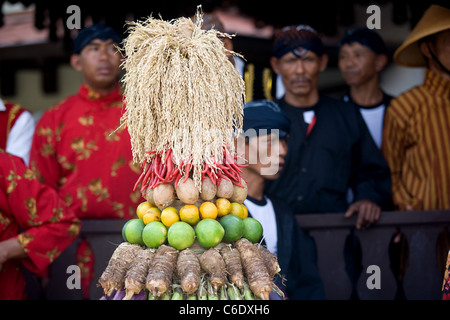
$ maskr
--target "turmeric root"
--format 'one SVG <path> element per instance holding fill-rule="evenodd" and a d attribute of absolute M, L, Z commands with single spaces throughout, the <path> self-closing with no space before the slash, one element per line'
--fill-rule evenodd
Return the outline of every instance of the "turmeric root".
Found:
<path fill-rule="evenodd" d="M 269 300 L 269 294 L 272 290 L 272 282 L 267 270 L 265 266 L 260 253 L 257 247 L 252 243 L 245 238 L 241 238 L 235 242 L 235 245 L 239 251 L 241 258 L 242 263 L 249 283 L 250 288 L 255 295 L 260 298 L 264 300 Z"/>
<path fill-rule="evenodd" d="M 223 247 L 220 251 L 225 263 L 228 276 L 230 282 L 235 284 L 240 290 L 243 284 L 244 278 L 243 269 L 240 256 L 238 249 L 232 247 L 228 245 Z"/>
<path fill-rule="evenodd" d="M 201 270 L 200 263 L 196 255 L 193 251 L 189 249 L 185 249 L 179 253 L 177 263 L 177 272 L 180 278 L 181 282 L 181 288 L 186 294 L 190 295 L 196 292 L 199 286 L 200 282 L 200 274 Z"/>
<path fill-rule="evenodd" d="M 128 270 L 126 274 L 125 281 L 126 297 L 125 295 L 124 300 L 128 300 L 132 298 L 134 294 L 138 294 L 145 289 L 145 285 L 146 279 L 151 261 L 155 254 L 155 250 L 151 249 L 140 249 L 137 254 L 133 261 L 132 266 Z"/>
<path fill-rule="evenodd" d="M 200 256 L 200 264 L 202 268 L 205 272 L 209 274 L 209 280 L 214 290 L 216 295 L 218 288 L 224 285 L 226 281 L 226 268 L 225 263 L 220 253 L 214 248 L 211 248 L 206 251 Z"/>
<path fill-rule="evenodd" d="M 281 269 L 279 265 L 277 257 L 272 253 L 264 246 L 263 246 L 259 244 L 255 245 L 257 246 L 261 254 L 261 256 L 266 267 L 270 277 L 271 277 L 272 280 L 274 276 L 281 271 Z"/>
<path fill-rule="evenodd" d="M 178 250 L 170 246 L 165 245 L 161 245 L 157 250 L 155 256 L 154 256 L 150 266 L 146 281 L 146 287 L 153 296 L 158 297 L 166 291 L 167 291 L 172 283 L 172 278 L 175 267 L 177 260 L 178 254 Z"/>
<path fill-rule="evenodd" d="M 131 266 L 136 255 L 141 248 L 140 246 L 135 244 L 131 244 L 127 242 L 123 242 L 115 249 L 107 266 L 99 279 L 99 284 L 103 287 L 105 296 L 108 296 L 112 294 L 114 290 L 119 290 L 123 288 L 126 274 L 128 270 Z"/>

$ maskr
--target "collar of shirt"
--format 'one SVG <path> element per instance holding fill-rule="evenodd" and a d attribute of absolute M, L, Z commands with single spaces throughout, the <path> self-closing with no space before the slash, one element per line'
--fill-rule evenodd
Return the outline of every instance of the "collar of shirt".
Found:
<path fill-rule="evenodd" d="M 6 107 L 3 102 L 1 98 L 0 101 L 0 111 L 5 111 L 6 109 Z"/>
<path fill-rule="evenodd" d="M 353 100 L 350 95 L 350 93 L 349 91 L 344 95 L 343 100 L 344 101 L 350 103 L 352 103 L 357 107 L 360 109 L 375 109 L 381 107 L 387 107 L 389 104 L 392 97 L 387 94 L 383 91 L 383 97 L 381 101 L 380 102 L 373 105 L 367 106 L 360 105 L 353 101 Z"/>
<path fill-rule="evenodd" d="M 115 101 L 122 101 L 123 97 L 118 83 L 117 83 L 115 88 L 110 93 L 106 94 L 101 93 L 93 89 L 87 85 L 86 84 L 82 84 L 79 90 L 79 94 L 84 98 L 91 101 L 96 101 L 101 102 L 105 104 L 108 104 Z"/>
<path fill-rule="evenodd" d="M 430 95 L 437 96 L 441 96 L 445 97 L 450 98 L 450 80 L 444 77 L 439 73 L 433 71 L 428 68 L 426 71 L 424 83 L 423 85 L 427 90 Z"/>

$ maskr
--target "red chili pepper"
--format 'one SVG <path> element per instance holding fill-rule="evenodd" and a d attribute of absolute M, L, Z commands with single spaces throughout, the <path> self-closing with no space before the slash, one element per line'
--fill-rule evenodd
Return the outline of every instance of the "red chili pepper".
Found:
<path fill-rule="evenodd" d="M 229 152 L 228 153 L 228 149 L 224 148 L 224 154 L 226 159 L 226 163 L 233 163 L 234 161 L 231 156 Z"/>
<path fill-rule="evenodd" d="M 151 189 L 153 189 L 157 186 L 158 178 L 156 175 L 152 175 L 152 177 L 150 181 L 150 183 L 148 187 Z"/>
<path fill-rule="evenodd" d="M 186 182 L 189 176 L 189 174 L 191 166 L 191 162 L 188 162 L 187 166 L 186 164 L 185 176 L 183 182 L 184 183 Z"/>
<path fill-rule="evenodd" d="M 160 168 L 161 158 L 157 155 L 155 158 L 155 163 L 153 167 L 153 172 L 159 179 L 163 180 L 163 179 L 160 174 L 161 166 Z"/>
<path fill-rule="evenodd" d="M 217 167 L 220 169 L 224 171 L 228 171 L 230 169 L 228 167 L 222 164 L 217 164 Z"/>
<path fill-rule="evenodd" d="M 215 186 L 217 187 L 217 183 L 216 185 L 217 181 L 216 178 L 214 176 L 213 172 L 211 170 L 207 170 L 206 173 L 208 177 L 209 177 L 211 181 L 214 185 Z"/>
<path fill-rule="evenodd" d="M 148 178 L 145 182 L 145 183 L 142 184 L 141 189 L 141 194 L 142 192 L 142 191 L 149 187 L 152 177 L 149 178 L 150 177 L 146 177 Z"/>
<path fill-rule="evenodd" d="M 154 164 L 154 161 L 152 161 L 150 166 L 148 168 L 145 176 L 143 181 L 143 185 L 146 184 L 147 184 L 148 179 L 150 175 L 152 172 Z"/>
<path fill-rule="evenodd" d="M 232 181 L 233 184 L 242 188 L 244 188 L 244 186 L 239 183 L 235 182 L 236 181 Z"/>
<path fill-rule="evenodd" d="M 173 170 L 173 165 L 171 149 L 169 149 L 166 155 L 166 160 L 167 172 L 166 179 L 167 181 L 171 181 L 172 180 Z"/>
<path fill-rule="evenodd" d="M 154 172 L 155 174 L 161 181 L 165 179 L 160 175 L 161 174 L 157 171 L 159 170 L 155 170 Z"/>
<path fill-rule="evenodd" d="M 230 166 L 234 169 L 240 173 L 242 173 L 242 170 L 236 165 L 237 164 L 233 162 L 229 164 L 231 165 Z"/>
<path fill-rule="evenodd" d="M 217 171 L 218 181 L 220 178 L 220 180 L 224 179 L 228 181 L 230 181 L 229 177 L 224 173 L 219 171 Z M 220 182 L 217 183 L 220 184 Z"/>
<path fill-rule="evenodd" d="M 159 171 L 161 178 L 162 176 L 164 181 L 165 179 L 166 174 L 167 172 L 167 165 L 163 162 L 161 160 L 160 165 Z"/>
<path fill-rule="evenodd" d="M 178 174 L 180 170 L 178 166 L 173 171 L 170 177 L 169 181 L 173 181 L 173 180 L 177 174 Z"/>
<path fill-rule="evenodd" d="M 176 190 L 179 181 L 181 177 L 181 173 L 179 170 L 174 178 L 174 186 Z"/>
<path fill-rule="evenodd" d="M 240 168 L 245 167 L 249 166 L 247 165 L 249 164 L 243 164 L 235 163 L 236 166 Z"/>
<path fill-rule="evenodd" d="M 146 162 L 142 164 L 142 168 L 143 168 L 142 172 L 139 177 L 134 186 L 133 191 L 135 191 L 140 182 L 143 180 L 146 173 L 146 171 L 148 168 L 149 163 L 147 162 Z"/>
<path fill-rule="evenodd" d="M 239 173 L 237 173 L 232 167 L 227 173 L 228 176 L 233 180 L 237 182 L 240 182 L 240 177 Z"/>
<path fill-rule="evenodd" d="M 235 159 L 241 158 L 241 157 L 245 155 L 245 153 L 243 153 L 239 155 L 235 155 L 234 158 Z"/>

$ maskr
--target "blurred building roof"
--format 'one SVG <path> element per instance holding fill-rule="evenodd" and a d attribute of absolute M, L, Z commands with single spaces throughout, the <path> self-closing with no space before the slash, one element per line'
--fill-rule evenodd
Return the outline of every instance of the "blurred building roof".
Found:
<path fill-rule="evenodd" d="M 5 14 L 3 20 L 4 25 L 0 29 L 0 47 L 13 46 L 36 43 L 44 43 L 48 40 L 49 30 L 47 29 L 38 30 L 34 24 L 34 10 L 28 10 L 24 11 Z"/>

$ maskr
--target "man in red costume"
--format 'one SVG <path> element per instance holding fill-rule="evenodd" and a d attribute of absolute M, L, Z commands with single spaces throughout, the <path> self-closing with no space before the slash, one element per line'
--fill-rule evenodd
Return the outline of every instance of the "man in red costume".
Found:
<path fill-rule="evenodd" d="M 79 233 L 79 221 L 71 210 L 67 208 L 54 190 L 47 186 L 40 184 L 32 171 L 28 169 L 19 157 L 6 153 L 4 149 L 0 149 L 0 300 L 9 299 L 17 300 L 26 298 L 25 287 L 25 280 L 20 267 L 21 263 L 32 272 L 41 272 L 52 262 L 75 240 Z"/>
<path fill-rule="evenodd" d="M 124 104 L 118 81 L 121 57 L 115 46 L 122 40 L 112 29 L 103 25 L 94 25 L 82 30 L 74 42 L 74 53 L 71 58 L 71 65 L 78 71 L 82 73 L 84 82 L 81 86 L 78 93 L 69 97 L 60 104 L 46 111 L 37 125 L 31 151 L 30 164 L 32 168 L 43 182 L 57 189 L 59 194 L 74 211 L 79 218 L 133 218 L 140 196 L 139 192 L 132 192 L 140 170 L 133 165 L 132 159 L 130 138 L 125 126 L 120 126 L 120 118 L 124 110 Z"/>
<path fill-rule="evenodd" d="M 140 174 L 140 168 L 133 164 L 130 137 L 125 126 L 121 126 L 120 119 L 125 109 L 118 81 L 122 57 L 116 46 L 121 42 L 120 36 L 110 27 L 100 24 L 96 24 L 80 31 L 74 42 L 74 53 L 71 57 L 71 66 L 82 74 L 83 82 L 77 94 L 71 96 L 58 105 L 46 111 L 36 126 L 30 157 L 30 166 L 44 183 L 53 187 L 80 219 L 105 219 L 122 218 L 127 219 L 135 217 L 136 209 L 141 197 L 139 190 L 133 191 L 134 185 Z M 92 251 L 85 238 L 77 247 L 77 259 L 82 270 L 82 284 L 85 298 L 88 298 L 88 288 L 92 279 L 94 259 Z"/>

